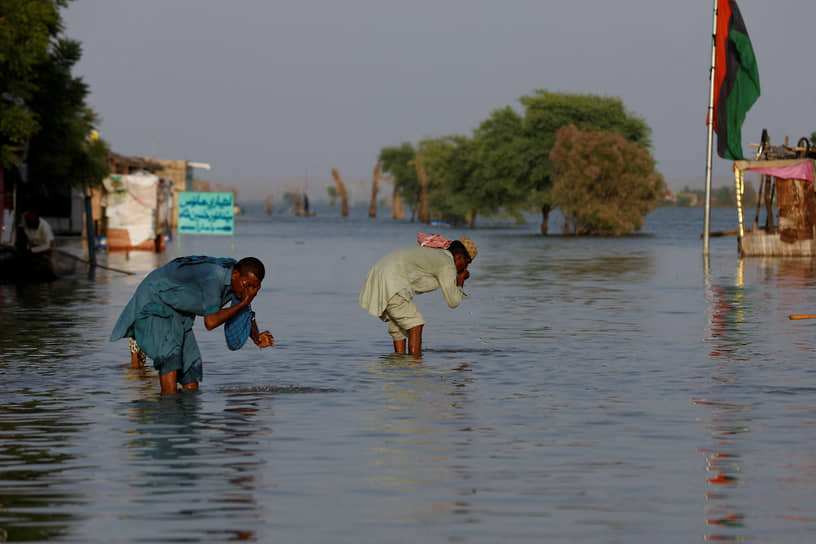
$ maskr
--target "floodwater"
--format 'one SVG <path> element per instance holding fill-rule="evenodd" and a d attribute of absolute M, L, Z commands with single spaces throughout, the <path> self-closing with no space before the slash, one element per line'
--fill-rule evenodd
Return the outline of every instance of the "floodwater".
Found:
<path fill-rule="evenodd" d="M 816 266 L 809 260 L 738 259 L 735 238 L 712 238 L 710 262 L 702 259 L 702 210 L 660 209 L 649 216 L 643 235 L 609 239 L 538 236 L 535 221 L 523 228 L 443 229 L 365 217 L 365 208 L 355 208 L 347 220 L 328 208 L 312 219 L 252 214 L 237 223 L 236 238 L 184 236 L 163 254 L 110 254 L 107 264 L 137 272 L 133 277 L 102 270 L 42 286 L 0 286 L 0 540 L 111 543 L 149 542 L 482 543 L 511 542 L 814 542 L 816 534 L 816 378 L 813 361 L 816 320 L 789 321 L 789 313 L 816 313 Z M 275 334 L 276 348 L 227 351 L 221 329 L 207 332 L 199 319 L 196 330 L 206 366 L 201 391 L 160 398 L 155 371 L 129 369 L 127 343 L 106 340 L 118 315 L 143 275 L 182 252 L 237 256 L 256 255 L 267 264 L 267 278 L 254 305 L 260 325 Z M 359 308 L 356 297 L 369 266 L 390 249 L 415 243 L 417 231 L 470 236 L 479 248 L 462 306 L 451 311 L 438 291 L 415 299 L 426 319 L 423 359 L 394 355 L 385 325 Z M 734 210 L 713 210 L 712 230 L 735 228 Z"/>

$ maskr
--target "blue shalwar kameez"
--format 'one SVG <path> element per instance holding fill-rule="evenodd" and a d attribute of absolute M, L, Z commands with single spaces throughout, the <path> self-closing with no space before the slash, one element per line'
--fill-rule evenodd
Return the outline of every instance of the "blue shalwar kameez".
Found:
<path fill-rule="evenodd" d="M 177 258 L 150 273 L 141 283 L 120 316 L 110 336 L 111 342 L 123 338 L 134 338 L 138 345 L 153 361 L 154 366 L 162 375 L 175 370 L 179 372 L 179 382 L 184 385 L 201 381 L 203 375 L 202 360 L 192 328 L 196 315 L 205 316 L 216 312 L 230 302 L 235 303 L 237 298 L 230 288 L 231 274 L 236 261 L 232 259 L 194 256 Z"/>

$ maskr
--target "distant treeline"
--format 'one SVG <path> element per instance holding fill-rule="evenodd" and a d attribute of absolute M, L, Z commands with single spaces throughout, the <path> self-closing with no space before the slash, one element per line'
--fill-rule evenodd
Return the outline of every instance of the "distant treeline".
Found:
<path fill-rule="evenodd" d="M 673 198 L 664 200 L 661 204 L 664 206 L 675 207 L 705 207 L 705 190 L 699 189 L 690 189 L 687 185 L 683 190 L 676 193 Z M 733 208 L 737 206 L 736 191 L 734 186 L 723 186 L 718 188 L 712 188 L 711 193 L 711 207 Z M 742 198 L 743 207 L 755 207 L 757 202 L 757 193 L 752 183 L 746 180 Z"/>
<path fill-rule="evenodd" d="M 560 209 L 575 233 L 584 234 L 620 235 L 640 228 L 646 215 L 660 203 L 666 192 L 663 177 L 657 172 L 651 151 L 650 128 L 643 119 L 627 111 L 619 98 L 537 91 L 520 98 L 521 112 L 509 106 L 495 110 L 469 134 L 422 139 L 417 145 L 410 143 L 380 149 L 379 159 L 383 172 L 391 177 L 402 201 L 410 208 L 412 216 L 421 221 L 439 219 L 458 224 L 473 224 L 477 216 L 503 216 L 521 219 L 524 211 L 542 212 L 542 233 L 546 233 L 548 215 L 552 209 Z"/>

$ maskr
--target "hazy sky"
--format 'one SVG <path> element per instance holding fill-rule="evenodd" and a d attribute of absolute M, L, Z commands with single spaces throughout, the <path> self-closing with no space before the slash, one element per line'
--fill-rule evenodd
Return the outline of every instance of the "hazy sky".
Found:
<path fill-rule="evenodd" d="M 628 110 L 644 118 L 653 130 L 653 150 L 659 168 L 673 188 L 702 183 L 705 168 L 706 116 L 713 7 L 713 0 L 529 0 L 283 0 L 75 0 L 64 13 L 67 35 L 82 42 L 84 54 L 75 71 L 91 86 L 90 106 L 102 117 L 101 134 L 118 153 L 209 162 L 214 169 L 197 175 L 240 187 L 240 196 L 261 195 L 267 180 L 307 180 L 316 193 L 330 181 L 330 168 L 337 168 L 348 183 L 370 178 L 379 150 L 385 146 L 457 133 L 467 134 L 495 108 L 518 104 L 517 98 L 536 89 L 620 96 Z M 815 0 L 739 0 L 739 5 L 758 59 L 762 95 L 747 116 L 742 142 L 758 142 L 762 128 L 767 128 L 774 145 L 816 132 L 816 72 L 813 68 Z M 730 162 L 715 156 L 715 184 L 730 179 Z"/>

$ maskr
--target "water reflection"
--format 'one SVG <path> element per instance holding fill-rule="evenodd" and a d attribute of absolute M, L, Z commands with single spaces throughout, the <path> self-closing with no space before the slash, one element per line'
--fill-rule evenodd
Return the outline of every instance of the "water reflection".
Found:
<path fill-rule="evenodd" d="M 580 240 L 590 245 L 584 247 L 576 246 L 574 240 L 555 247 L 546 247 L 547 251 L 533 252 L 526 248 L 513 252 L 511 248 L 509 257 L 499 260 L 479 262 L 479 279 L 480 285 L 506 284 L 507 280 L 525 286 L 541 283 L 552 283 L 555 279 L 576 282 L 588 281 L 606 283 L 637 283 L 648 281 L 654 273 L 655 265 L 653 251 L 634 248 L 621 252 L 617 250 L 610 252 L 608 247 L 601 245 L 595 245 L 589 240 Z"/>
<path fill-rule="evenodd" d="M 751 340 L 743 328 L 749 311 L 745 295 L 743 260 L 739 260 L 736 272 L 728 284 L 712 279 L 708 259 L 704 259 L 706 292 L 709 310 L 706 342 L 712 344 L 709 351 L 710 365 L 703 373 L 710 380 L 708 397 L 693 399 L 693 404 L 706 409 L 706 416 L 700 418 L 709 436 L 708 445 L 698 450 L 705 455 L 706 485 L 705 524 L 715 529 L 705 534 L 705 540 L 735 540 L 739 538 L 738 530 L 745 527 L 745 498 L 739 487 L 743 474 L 742 451 L 746 446 L 745 434 L 750 432 L 752 406 L 732 402 L 729 386 L 738 386 L 743 369 L 742 362 L 746 360 Z"/>
<path fill-rule="evenodd" d="M 77 355 L 75 341 L 81 337 L 77 331 L 98 321 L 102 316 L 100 295 L 93 285 L 83 281 L 61 280 L 49 284 L 13 285 L 0 286 L 0 359 L 11 357 L 17 358 L 28 357 L 41 358 L 42 356 L 63 358 Z M 14 301 L 14 307 L 9 306 L 6 301 Z M 92 343 L 98 343 L 99 339 L 93 338 Z"/>
<path fill-rule="evenodd" d="M 40 391 L 23 402 L 0 402 L 0 541 L 44 541 L 68 536 L 81 518 L 88 502 L 78 491 L 81 478 L 74 470 L 81 466 L 82 459 L 76 452 L 81 451 L 80 445 L 87 423 L 76 417 L 84 409 L 78 405 L 68 410 L 60 403 L 54 401 L 54 391 Z"/>
<path fill-rule="evenodd" d="M 423 497 L 418 504 L 400 506 L 409 510 L 393 514 L 394 519 L 410 518 L 423 524 L 429 516 L 465 516 L 464 521 L 474 515 L 469 498 L 476 492 L 471 483 L 473 472 L 467 460 L 474 456 L 472 434 L 474 430 L 470 410 L 469 390 L 473 382 L 470 363 L 460 360 L 446 360 L 434 354 L 419 360 L 409 355 L 392 354 L 371 362 L 368 368 L 368 377 L 379 397 L 375 402 L 376 408 L 368 412 L 365 425 L 369 432 L 381 438 L 368 452 L 377 470 L 367 478 L 379 488 L 394 493 L 413 492 L 415 497 Z M 435 488 L 431 494 L 417 492 Z"/>
<path fill-rule="evenodd" d="M 606 255 L 588 255 L 584 258 L 559 258 L 553 265 L 553 270 L 560 276 L 564 276 L 573 281 L 587 280 L 605 282 L 611 282 L 636 283 L 648 280 L 653 273 L 654 269 L 653 255 L 649 252 L 636 250 L 622 255 L 618 254 Z"/>
<path fill-rule="evenodd" d="M 424 301 L 436 317 L 421 364 L 401 356 L 378 357 L 385 348 L 380 328 L 354 310 L 366 267 L 390 247 L 415 240 L 417 225 L 370 222 L 269 221 L 240 225 L 254 230 L 236 240 L 239 255 L 255 252 L 269 260 L 270 292 L 260 309 L 273 331 L 280 327 L 281 346 L 270 352 L 225 350 L 221 334 L 201 334 L 202 350 L 214 357 L 202 392 L 161 399 L 154 369 L 130 370 L 126 346 L 107 342 L 107 334 L 142 275 L 161 263 L 150 253 L 113 266 L 141 268 L 135 277 L 98 271 L 94 286 L 79 278 L 70 296 L 54 285 L 31 291 L 0 287 L 0 503 L 0 523 L 10 539 L 131 542 L 252 540 L 262 542 L 629 542 L 714 540 L 809 541 L 816 532 L 813 491 L 816 480 L 816 374 L 812 360 L 816 320 L 788 321 L 791 313 L 816 313 L 814 263 L 736 259 L 732 245 L 716 254 L 703 288 L 699 263 L 699 221 L 684 231 L 689 216 L 672 209 L 678 218 L 661 236 L 597 241 L 520 235 L 504 230 L 478 230 L 485 259 L 475 261 L 471 297 L 459 310 L 449 312 L 440 296 Z M 184 253 L 223 254 L 224 240 L 184 239 Z M 341 263 L 325 274 L 326 257 Z"/>
<path fill-rule="evenodd" d="M 802 452 L 806 459 L 786 466 L 773 451 L 788 440 L 789 431 L 801 429 L 787 422 L 789 411 L 799 415 L 799 425 L 813 420 L 814 409 L 808 399 L 813 399 L 815 392 L 803 390 L 800 383 L 786 383 L 787 373 L 801 364 L 809 365 L 813 335 L 807 333 L 807 325 L 787 321 L 787 315 L 814 304 L 812 290 L 816 268 L 812 260 L 790 259 L 743 259 L 737 261 L 731 273 L 713 274 L 704 262 L 708 315 L 705 341 L 709 344 L 707 365 L 700 372 L 708 381 L 693 403 L 706 411 L 700 419 L 709 438 L 700 450 L 706 458 L 706 524 L 713 529 L 705 536 L 707 540 L 743 540 L 760 521 L 767 527 L 769 518 L 779 520 L 774 532 L 780 535 L 797 529 L 789 524 L 791 520 L 813 522 L 790 512 L 800 512 L 799 501 L 810 502 L 813 497 L 797 499 L 792 490 L 810 488 L 814 470 L 812 452 Z M 753 511 L 755 496 L 760 491 L 767 498 L 777 493 L 780 502 L 768 510 Z M 775 475 L 771 479 L 765 475 L 769 470 Z"/>
<path fill-rule="evenodd" d="M 126 431 L 127 438 L 122 445 L 129 469 L 127 500 L 131 519 L 150 522 L 172 518 L 182 518 L 194 521 L 198 529 L 188 526 L 181 532 L 164 534 L 164 541 L 175 541 L 181 538 L 193 538 L 197 531 L 209 539 L 240 540 L 256 540 L 255 529 L 262 507 L 257 498 L 258 479 L 265 463 L 258 436 L 268 430 L 261 420 L 270 416 L 263 412 L 256 397 L 244 394 L 226 396 L 224 410 L 212 414 L 204 410 L 204 401 L 200 393 L 189 392 L 169 397 L 160 397 L 153 388 L 153 396 L 131 401 L 123 407 L 130 425 Z"/>

